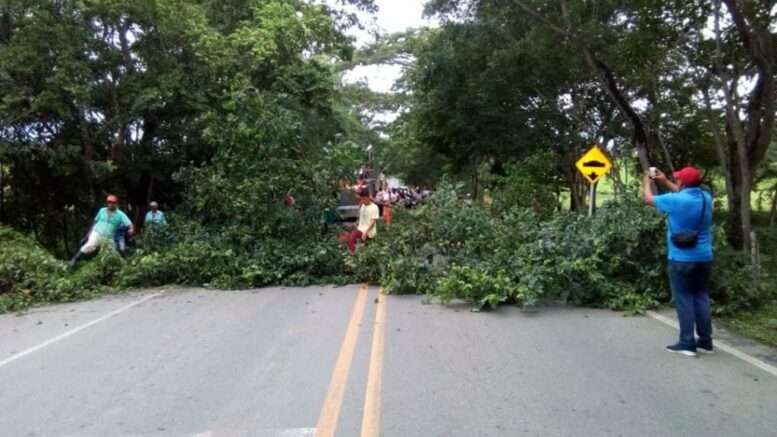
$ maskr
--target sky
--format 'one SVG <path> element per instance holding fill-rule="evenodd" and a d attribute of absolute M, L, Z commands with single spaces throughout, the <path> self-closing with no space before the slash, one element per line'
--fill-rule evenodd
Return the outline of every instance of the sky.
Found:
<path fill-rule="evenodd" d="M 433 21 L 424 19 L 422 15 L 426 0 L 375 0 L 380 10 L 373 17 L 365 16 L 364 21 L 367 25 L 368 30 L 378 31 L 382 33 L 394 33 L 403 31 L 408 29 L 434 25 Z M 349 82 L 365 81 L 375 92 L 389 92 L 394 82 L 400 75 L 400 68 L 396 66 L 365 66 L 356 68 L 345 75 L 345 80 Z M 369 32 L 353 31 L 352 35 L 356 37 L 358 47 L 373 42 L 374 38 Z"/>

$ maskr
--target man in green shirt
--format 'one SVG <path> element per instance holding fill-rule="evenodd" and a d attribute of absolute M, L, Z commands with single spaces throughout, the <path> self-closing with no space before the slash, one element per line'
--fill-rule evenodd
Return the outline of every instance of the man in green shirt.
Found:
<path fill-rule="evenodd" d="M 70 263 L 71 268 L 84 255 L 93 253 L 103 244 L 107 244 L 114 241 L 114 237 L 119 227 L 126 226 L 130 235 L 134 234 L 134 227 L 132 223 L 125 213 L 118 208 L 118 198 L 114 195 L 109 195 L 106 199 L 107 206 L 100 209 L 94 220 L 93 226 L 89 234 L 87 241 L 73 258 Z"/>

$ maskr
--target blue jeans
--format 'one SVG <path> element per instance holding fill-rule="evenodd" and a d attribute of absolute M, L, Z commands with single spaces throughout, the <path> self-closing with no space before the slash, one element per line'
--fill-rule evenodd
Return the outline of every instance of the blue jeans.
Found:
<path fill-rule="evenodd" d="M 697 342 L 694 336 L 694 326 L 698 335 L 698 344 L 708 347 L 712 347 L 712 332 L 711 311 L 709 293 L 709 286 L 712 262 L 681 262 L 669 261 L 669 274 L 673 298 L 676 308 L 680 329 L 679 344 L 683 347 L 693 350 L 697 348 Z"/>
<path fill-rule="evenodd" d="M 126 250 L 126 246 L 127 234 L 130 227 L 124 226 L 119 226 L 116 231 L 114 235 L 114 242 L 116 250 L 123 255 Z"/>

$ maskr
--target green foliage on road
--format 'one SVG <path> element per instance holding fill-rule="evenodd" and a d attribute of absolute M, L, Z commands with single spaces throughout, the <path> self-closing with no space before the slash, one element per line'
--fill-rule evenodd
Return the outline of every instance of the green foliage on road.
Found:
<path fill-rule="evenodd" d="M 91 261 L 76 273 L 67 274 L 65 263 L 57 259 L 33 240 L 0 224 L 0 312 L 21 310 L 32 305 L 48 303 L 65 302 L 89 298 L 107 290 L 114 281 L 118 272 L 122 267 L 123 261 L 111 246 L 104 247 Z"/>
<path fill-rule="evenodd" d="M 138 251 L 128 259 L 121 258 L 110 245 L 103 246 L 93 258 L 80 264 L 74 272 L 67 271 L 66 264 L 59 260 L 31 239 L 0 224 L 0 312 L 21 310 L 34 305 L 74 301 L 121 290 L 174 284 L 229 289 L 242 289 L 281 284 L 297 286 L 326 283 L 348 283 L 356 280 L 346 261 L 347 251 L 331 237 L 310 239 L 307 243 L 298 244 L 283 240 L 266 240 L 247 249 L 229 245 L 224 239 L 207 237 L 207 233 L 192 232 L 185 241 L 163 240 L 164 236 L 145 236 Z M 165 232 L 180 232 L 180 228 Z"/>
<path fill-rule="evenodd" d="M 658 214 L 642 205 L 635 191 L 622 198 L 609 202 L 593 218 L 568 212 L 554 213 L 549 217 L 525 208 L 489 208 L 462 198 L 453 185 L 440 188 L 431 201 L 417 210 L 400 213 L 396 226 L 359 252 L 361 264 L 369 267 L 388 293 L 424 293 L 445 303 L 455 299 L 469 302 L 477 308 L 494 308 L 503 302 L 532 307 L 541 301 L 558 300 L 578 305 L 606 307 L 631 312 L 640 312 L 669 301 L 666 267 L 663 220 Z M 727 314 L 756 307 L 769 299 L 768 286 L 753 287 L 751 266 L 736 252 L 726 247 L 722 229 L 717 228 L 719 261 L 716 265 L 712 293 L 718 313 Z M 761 284 L 771 283 L 765 277 Z M 501 202 L 497 193 L 495 204 Z"/>
<path fill-rule="evenodd" d="M 366 281 L 380 284 L 388 294 L 425 294 L 444 303 L 463 300 L 477 309 L 492 309 L 504 303 L 532 307 L 546 301 L 562 301 L 578 305 L 603 307 L 637 313 L 669 301 L 665 263 L 664 226 L 662 217 L 641 205 L 635 194 L 608 202 L 593 218 L 569 212 L 540 213 L 525 207 L 504 208 L 500 193 L 496 191 L 493 207 L 463 197 L 459 187 L 446 183 L 418 210 L 396 209 L 396 222 L 390 229 L 380 228 L 379 238 L 360 248 L 352 258 L 332 234 L 307 234 L 307 238 L 291 239 L 269 238 L 242 243 L 198 223 L 179 223 L 143 235 L 133 256 L 124 261 L 108 246 L 74 273 L 65 272 L 65 265 L 32 240 L 6 227 L 0 227 L 0 311 L 19 310 L 34 304 L 71 301 L 114 290 L 174 284 L 233 289 L 261 287 L 274 284 L 301 285 Z M 754 310 L 775 297 L 769 286 L 752 287 L 752 267 L 726 245 L 722 229 L 717 228 L 718 254 L 712 291 L 717 313 L 727 315 Z M 767 270 L 761 283 L 772 283 Z"/>

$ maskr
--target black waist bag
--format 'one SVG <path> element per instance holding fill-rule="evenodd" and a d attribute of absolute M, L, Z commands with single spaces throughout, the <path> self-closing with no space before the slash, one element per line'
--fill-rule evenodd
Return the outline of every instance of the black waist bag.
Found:
<path fill-rule="evenodd" d="M 702 205 L 698 227 L 694 230 L 688 230 L 676 233 L 672 233 L 671 238 L 672 243 L 677 247 L 683 249 L 688 249 L 693 248 L 698 244 L 698 240 L 704 221 L 706 209 L 706 197 L 702 191 Z"/>

